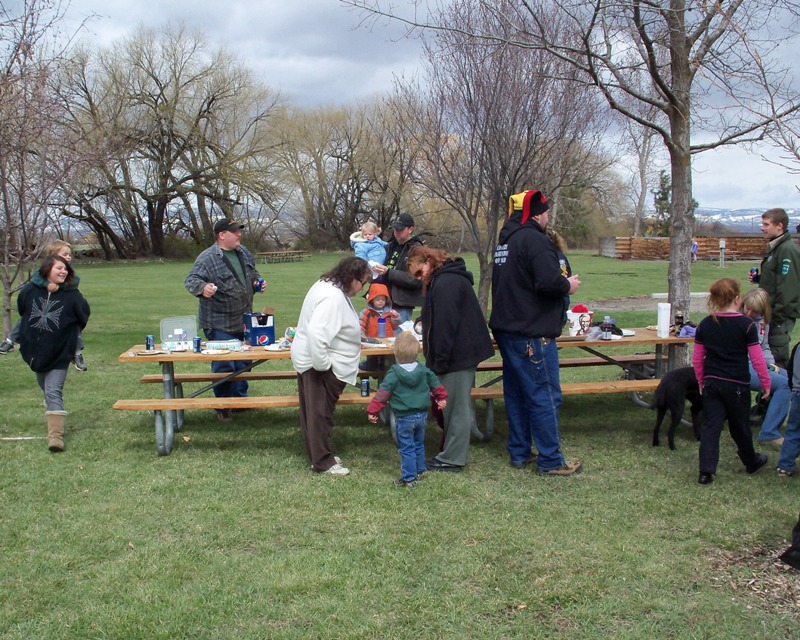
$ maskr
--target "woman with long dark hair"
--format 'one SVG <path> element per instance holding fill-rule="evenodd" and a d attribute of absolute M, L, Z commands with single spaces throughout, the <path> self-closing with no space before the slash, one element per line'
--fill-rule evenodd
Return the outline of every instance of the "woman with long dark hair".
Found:
<path fill-rule="evenodd" d="M 445 437 L 438 454 L 426 462 L 427 470 L 459 472 L 466 466 L 470 436 L 475 419 L 470 393 L 474 385 L 476 366 L 493 355 L 494 351 L 485 318 L 473 289 L 474 281 L 462 258 L 450 256 L 446 251 L 420 245 L 410 251 L 407 264 L 409 273 L 423 282 L 424 300 L 421 310 L 423 346 L 427 367 L 437 375 L 449 394 L 444 414 Z"/>
<path fill-rule="evenodd" d="M 74 284 L 75 274 L 70 264 L 61 256 L 47 256 L 34 277 L 21 291 L 16 302 L 21 318 L 19 341 L 22 358 L 36 374 L 37 381 L 44 394 L 48 432 L 48 446 L 51 452 L 59 452 L 64 450 L 63 438 L 66 412 L 64 407 L 63 390 L 69 366 L 75 355 L 79 334 L 86 326 L 90 313 L 89 305 Z M 49 291 L 48 284 L 58 285 L 57 291 Z"/>
<path fill-rule="evenodd" d="M 361 258 L 349 257 L 341 261 L 332 269 L 321 276 L 308 292 L 304 300 L 291 349 L 291 359 L 298 376 L 298 387 L 300 403 L 300 425 L 307 454 L 314 472 L 335 475 L 346 475 L 350 472 L 331 451 L 330 437 L 333 427 L 333 413 L 337 402 L 346 385 L 357 383 L 361 340 L 359 316 L 350 299 L 362 290 L 365 284 L 372 282 L 372 274 L 368 263 Z"/>

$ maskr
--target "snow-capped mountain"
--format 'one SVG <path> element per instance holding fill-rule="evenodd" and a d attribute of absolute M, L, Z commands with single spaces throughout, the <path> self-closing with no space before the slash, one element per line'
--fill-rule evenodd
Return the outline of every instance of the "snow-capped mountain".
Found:
<path fill-rule="evenodd" d="M 696 220 L 701 223 L 718 223 L 733 231 L 740 233 L 760 233 L 761 216 L 768 207 L 757 209 L 739 209 L 733 210 L 698 207 L 695 212 Z M 790 222 L 789 230 L 794 231 L 800 220 L 800 209 L 787 209 Z"/>

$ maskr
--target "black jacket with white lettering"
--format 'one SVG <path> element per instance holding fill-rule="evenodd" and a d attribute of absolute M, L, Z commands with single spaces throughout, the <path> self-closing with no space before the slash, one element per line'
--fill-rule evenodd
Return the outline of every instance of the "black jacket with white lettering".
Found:
<path fill-rule="evenodd" d="M 529 337 L 558 337 L 561 333 L 564 308 L 564 297 L 569 294 L 570 283 L 562 274 L 556 250 L 552 242 L 541 227 L 532 217 L 521 226 L 522 211 L 515 211 L 502 227 L 495 252 L 492 279 L 492 308 L 489 324 L 492 330 L 512 333 Z"/>

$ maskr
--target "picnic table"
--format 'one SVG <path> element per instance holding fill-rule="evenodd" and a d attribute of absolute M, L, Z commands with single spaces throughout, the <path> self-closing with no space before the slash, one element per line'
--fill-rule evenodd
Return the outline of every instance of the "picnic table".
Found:
<path fill-rule="evenodd" d="M 235 377 L 252 381 L 294 380 L 297 374 L 291 369 L 253 370 L 265 363 L 289 360 L 290 350 L 266 350 L 262 347 L 254 347 L 249 350 L 220 353 L 196 353 L 192 351 L 146 351 L 143 345 L 134 345 L 119 356 L 119 362 L 127 364 L 159 364 L 162 373 L 142 375 L 140 383 L 162 385 L 163 393 L 160 397 L 145 399 L 120 399 L 112 407 L 117 410 L 152 411 L 155 416 L 156 449 L 159 455 L 169 455 L 173 447 L 174 435 L 184 425 L 184 411 L 196 409 L 253 409 L 299 407 L 299 395 L 260 395 L 218 398 L 207 394 L 212 388 Z M 616 373 L 619 368 L 625 371 L 627 379 L 607 379 L 602 381 L 561 383 L 563 396 L 611 393 L 626 393 L 636 400 L 639 393 L 653 391 L 656 387 L 664 369 L 674 368 L 674 349 L 679 345 L 691 343 L 693 338 L 659 337 L 653 329 L 634 329 L 634 335 L 608 341 L 565 336 L 556 340 L 559 348 L 573 348 L 589 353 L 588 357 L 560 358 L 560 368 L 591 367 L 607 367 Z M 477 438 L 487 440 L 493 433 L 494 401 L 503 397 L 502 378 L 500 374 L 472 390 L 472 398 L 486 402 L 485 432 L 472 431 Z M 233 373 L 176 373 L 174 368 L 196 363 L 207 363 L 223 360 L 250 360 L 251 366 Z M 373 355 L 391 356 L 393 352 L 389 340 L 379 344 L 362 347 L 362 357 Z M 341 394 L 338 405 L 367 405 L 372 397 L 353 392 Z M 503 368 L 501 360 L 489 360 L 478 365 L 478 372 L 499 372 Z M 653 348 L 651 353 L 620 353 L 620 347 Z M 189 395 L 184 395 L 183 385 L 207 383 Z M 381 372 L 359 371 L 360 377 L 379 377 Z"/>
<path fill-rule="evenodd" d="M 160 398 L 144 399 L 123 399 L 115 402 L 113 410 L 137 410 L 152 411 L 155 416 L 156 447 L 159 455 L 169 455 L 173 447 L 174 433 L 182 428 L 184 421 L 184 411 L 188 409 L 241 409 L 299 407 L 299 398 L 297 394 L 218 398 L 214 396 L 203 395 L 217 386 L 234 378 L 249 380 L 296 380 L 296 373 L 291 369 L 256 371 L 252 370 L 270 361 L 285 361 L 290 359 L 290 349 L 267 350 L 262 347 L 252 347 L 247 350 L 201 353 L 190 350 L 175 351 L 159 350 L 147 351 L 144 345 L 134 345 L 120 355 L 117 360 L 122 363 L 145 364 L 159 364 L 162 373 L 142 376 L 139 382 L 161 384 L 164 393 Z M 231 373 L 175 373 L 176 366 L 234 360 L 246 360 L 252 363 L 247 367 Z M 362 356 L 375 355 L 391 355 L 392 349 L 386 343 L 362 349 Z M 367 404 L 371 398 L 355 393 L 342 395 L 339 404 Z M 185 397 L 183 388 L 185 383 L 209 383 Z M 375 376 L 380 372 L 360 371 L 360 377 Z"/>
<path fill-rule="evenodd" d="M 271 263 L 302 261 L 310 258 L 311 256 L 310 252 L 302 250 L 278 250 L 280 251 L 258 252 L 255 254 L 261 258 L 264 264 Z"/>

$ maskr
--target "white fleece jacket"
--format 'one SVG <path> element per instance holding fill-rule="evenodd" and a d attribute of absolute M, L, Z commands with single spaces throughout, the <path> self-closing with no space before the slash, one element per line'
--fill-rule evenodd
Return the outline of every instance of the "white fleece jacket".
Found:
<path fill-rule="evenodd" d="M 291 358 L 294 369 L 300 374 L 312 368 L 319 371 L 332 370 L 337 379 L 349 384 L 356 385 L 361 343 L 359 317 L 347 295 L 338 287 L 330 282 L 319 280 L 310 288 L 304 300 L 291 349 Z"/>

